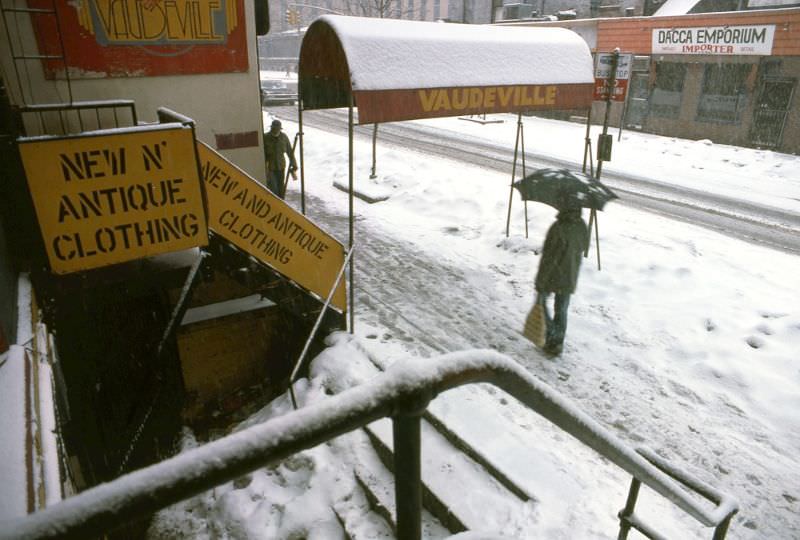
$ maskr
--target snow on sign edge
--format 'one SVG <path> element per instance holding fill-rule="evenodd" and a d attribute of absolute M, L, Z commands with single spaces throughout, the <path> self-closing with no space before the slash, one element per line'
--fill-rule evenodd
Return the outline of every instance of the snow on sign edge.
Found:
<path fill-rule="evenodd" d="M 563 28 L 518 28 L 341 16 L 325 15 L 319 18 L 335 31 L 346 54 L 354 90 L 377 90 L 482 86 L 593 83 L 593 64 L 589 47 L 577 33 Z"/>

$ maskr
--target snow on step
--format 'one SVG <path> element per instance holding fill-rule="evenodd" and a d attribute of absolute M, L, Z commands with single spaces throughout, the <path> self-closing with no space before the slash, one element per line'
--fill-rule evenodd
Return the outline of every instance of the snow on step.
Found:
<path fill-rule="evenodd" d="M 365 493 L 377 515 L 382 527 L 373 520 L 369 527 L 365 530 L 362 525 L 358 530 L 345 519 L 347 532 L 353 540 L 358 540 L 362 538 L 395 538 L 392 527 L 396 522 L 395 487 L 393 475 L 383 464 L 363 431 L 356 431 L 351 434 L 353 463 L 357 481 Z M 421 517 L 422 523 L 422 540 L 437 540 L 450 536 L 450 532 L 437 521 L 430 513 L 423 509 Z M 387 530 L 389 535 L 385 536 Z"/>
<path fill-rule="evenodd" d="M 580 531 L 578 536 L 598 534 L 602 536 L 614 530 L 617 525 L 614 512 L 623 506 L 630 477 L 623 472 L 609 467 L 606 460 L 513 399 L 504 398 L 505 393 L 489 391 L 482 387 L 463 387 L 443 395 L 431 402 L 428 411 L 438 421 L 444 424 L 464 442 L 533 499 L 538 517 L 535 529 L 544 538 L 569 538 L 562 535 L 566 524 L 576 523 L 588 514 L 593 516 L 591 530 Z M 597 499 L 598 493 L 611 494 L 611 499 Z M 595 474 L 600 468 L 612 477 Z"/>
<path fill-rule="evenodd" d="M 535 522 L 535 502 L 523 502 L 492 478 L 482 467 L 460 452 L 437 431 L 424 420 L 421 424 L 422 455 L 422 479 L 425 484 L 468 530 L 484 531 L 502 534 L 512 537 L 525 537 Z M 382 419 L 369 425 L 367 429 L 383 444 L 389 448 L 393 448 L 392 422 L 388 419 Z"/>

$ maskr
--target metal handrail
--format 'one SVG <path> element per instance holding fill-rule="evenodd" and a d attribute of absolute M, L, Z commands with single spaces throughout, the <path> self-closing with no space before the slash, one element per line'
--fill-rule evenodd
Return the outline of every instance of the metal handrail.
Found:
<path fill-rule="evenodd" d="M 317 317 L 314 325 L 305 343 L 304 347 L 289 376 L 289 391 L 294 410 L 298 409 L 296 398 L 293 385 L 300 370 L 303 365 L 306 355 L 310 349 L 311 343 L 316 335 L 325 314 L 341 281 L 350 259 L 355 249 L 355 245 L 352 245 L 348 251 L 326 299 Z"/>
<path fill-rule="evenodd" d="M 737 501 L 720 493 L 719 503 L 710 509 L 703 506 L 667 474 L 624 443 L 544 383 L 536 379 L 508 357 L 489 349 L 452 353 L 433 359 L 412 359 L 395 365 L 373 379 L 330 398 L 249 428 L 83 492 L 27 517 L 0 524 L 0 538 L 93 537 L 131 520 L 154 512 L 269 464 L 385 417 L 393 417 L 396 442 L 395 446 L 397 527 L 398 538 L 417 538 L 420 530 L 419 417 L 433 398 L 444 391 L 469 383 L 490 383 L 502 389 L 672 502 L 706 526 L 716 526 L 728 520 L 738 509 Z"/>
<path fill-rule="evenodd" d="M 18 108 L 19 113 L 25 118 L 33 114 L 38 119 L 41 135 L 51 135 L 58 131 L 63 135 L 76 132 L 73 128 L 74 124 L 70 122 L 70 117 L 76 120 L 79 128 L 77 132 L 84 132 L 86 128 L 84 118 L 81 113 L 88 111 L 94 111 L 96 129 L 103 129 L 103 124 L 100 114 L 101 110 L 111 109 L 113 115 L 113 123 L 115 128 L 122 127 L 118 111 L 127 110 L 130 117 L 130 126 L 138 126 L 138 119 L 134 100 L 122 99 L 109 100 L 73 101 L 66 103 L 52 103 L 25 105 Z M 57 123 L 60 129 L 53 130 L 44 116 L 50 113 L 57 113 Z M 73 113 L 74 117 L 68 114 Z"/>

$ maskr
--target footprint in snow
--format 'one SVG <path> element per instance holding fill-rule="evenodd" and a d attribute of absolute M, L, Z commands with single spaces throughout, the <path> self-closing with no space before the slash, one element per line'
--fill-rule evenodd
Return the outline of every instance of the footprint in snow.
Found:
<path fill-rule="evenodd" d="M 766 344 L 765 340 L 758 336 L 750 336 L 746 339 L 746 343 L 752 348 L 757 349 L 763 348 Z"/>
<path fill-rule="evenodd" d="M 766 335 L 768 336 L 773 335 L 774 331 L 768 326 L 765 324 L 761 324 L 756 327 L 756 330 L 762 334 Z"/>
<path fill-rule="evenodd" d="M 786 313 L 768 312 L 761 312 L 759 313 L 762 318 L 769 319 L 776 319 L 786 317 L 787 315 Z"/>

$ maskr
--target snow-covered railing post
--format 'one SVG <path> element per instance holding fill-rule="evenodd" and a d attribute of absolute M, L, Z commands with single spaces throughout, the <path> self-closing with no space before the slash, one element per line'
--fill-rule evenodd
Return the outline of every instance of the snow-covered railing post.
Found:
<path fill-rule="evenodd" d="M 690 490 L 698 494 L 719 507 L 728 507 L 727 517 L 718 521 L 714 531 L 713 540 L 723 540 L 726 536 L 731 519 L 736 512 L 735 508 L 731 509 L 731 499 L 711 486 L 674 467 L 668 462 L 646 447 L 641 447 L 635 451 L 658 469 Z M 625 507 L 618 514 L 620 521 L 620 529 L 618 540 L 627 540 L 629 529 L 634 528 L 649 538 L 660 538 L 660 535 L 635 515 L 634 510 L 641 484 L 640 480 L 634 477 L 631 483 Z"/>
<path fill-rule="evenodd" d="M 414 399 L 403 403 L 398 408 L 399 412 L 393 416 L 393 436 L 397 537 L 404 540 L 419 540 L 421 535 L 422 484 L 421 479 L 421 418 L 433 395 L 417 394 Z"/>

